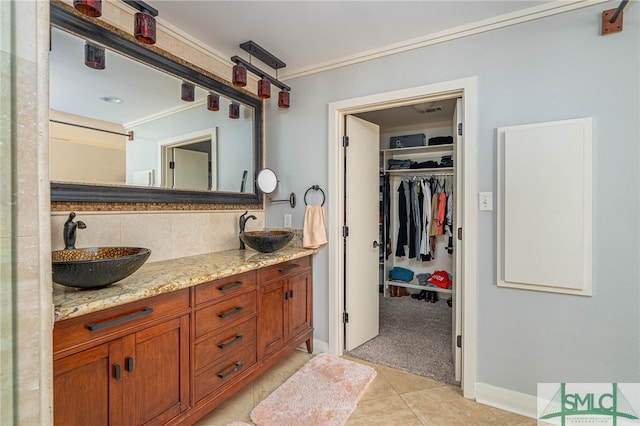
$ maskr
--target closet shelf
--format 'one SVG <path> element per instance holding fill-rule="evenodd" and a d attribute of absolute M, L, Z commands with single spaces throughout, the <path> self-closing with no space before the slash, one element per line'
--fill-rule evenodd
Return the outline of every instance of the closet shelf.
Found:
<path fill-rule="evenodd" d="M 439 167 L 435 168 L 410 169 L 399 169 L 387 170 L 386 173 L 393 175 L 401 175 L 399 174 L 405 175 L 418 174 L 441 173 L 452 173 L 454 169 L 453 167 Z"/>
<path fill-rule="evenodd" d="M 414 289 L 417 290 L 424 290 L 450 294 L 452 293 L 452 289 L 446 289 L 438 287 L 424 286 L 417 284 L 410 283 L 402 281 L 386 280 L 387 286 L 391 285 Z"/>
<path fill-rule="evenodd" d="M 444 153 L 453 151 L 453 144 L 445 144 L 441 145 L 432 145 L 420 146 L 404 148 L 382 149 L 381 152 L 389 154 L 401 154 L 424 153 Z"/>

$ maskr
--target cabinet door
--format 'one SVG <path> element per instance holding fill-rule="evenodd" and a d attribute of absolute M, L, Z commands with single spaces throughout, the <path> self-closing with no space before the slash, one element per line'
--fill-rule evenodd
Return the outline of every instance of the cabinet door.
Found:
<path fill-rule="evenodd" d="M 281 279 L 262 286 L 259 293 L 259 299 L 258 344 L 258 357 L 261 358 L 279 349 L 284 343 L 287 337 L 287 324 L 285 320 L 285 280 Z"/>
<path fill-rule="evenodd" d="M 311 274 L 309 271 L 299 274 L 288 279 L 288 296 L 287 307 L 288 327 L 289 333 L 288 338 L 292 338 L 300 333 L 308 331 L 312 326 L 311 282 Z"/>
<path fill-rule="evenodd" d="M 63 426 L 110 425 L 122 425 L 122 366 L 116 361 L 122 350 L 122 341 L 117 341 L 101 345 L 55 361 L 53 365 L 54 375 L 54 424 Z"/>
<path fill-rule="evenodd" d="M 189 407 L 188 391 L 189 377 L 189 316 L 185 315 L 150 328 L 130 336 L 125 337 L 124 366 L 128 383 L 125 388 L 125 408 L 126 423 L 131 425 L 152 424 L 163 424 Z"/>

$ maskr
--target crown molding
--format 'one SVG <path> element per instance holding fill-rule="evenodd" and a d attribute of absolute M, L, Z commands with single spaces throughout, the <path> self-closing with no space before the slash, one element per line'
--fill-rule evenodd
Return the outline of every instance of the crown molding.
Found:
<path fill-rule="evenodd" d="M 370 50 L 362 52 L 336 60 L 318 64 L 309 67 L 282 73 L 280 79 L 286 81 L 292 79 L 351 65 L 399 53 L 417 49 L 498 29 L 584 8 L 611 1 L 612 0 L 557 0 L 552 2 L 519 11 L 501 15 L 495 17 L 431 34 Z"/>

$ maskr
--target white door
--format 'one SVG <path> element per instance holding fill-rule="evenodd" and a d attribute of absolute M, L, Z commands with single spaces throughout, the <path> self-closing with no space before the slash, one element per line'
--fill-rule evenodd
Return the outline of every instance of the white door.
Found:
<path fill-rule="evenodd" d="M 461 220 L 462 216 L 462 174 L 463 168 L 461 150 L 463 141 L 462 130 L 462 99 L 458 97 L 453 118 L 453 123 L 455 139 L 454 148 L 454 202 L 453 239 L 454 243 L 453 270 L 454 284 L 452 287 L 452 348 L 455 376 L 456 381 L 461 381 L 462 349 L 457 346 L 457 336 L 461 336 L 461 310 L 462 293 L 457 289 L 461 288 L 462 270 L 462 241 L 457 239 L 458 233 L 457 229 L 462 226 Z"/>
<path fill-rule="evenodd" d="M 173 188 L 200 190 L 207 190 L 209 187 L 209 177 L 208 166 L 209 157 L 207 153 L 177 148 L 173 148 L 173 159 L 174 163 L 173 176 L 174 177 Z"/>
<path fill-rule="evenodd" d="M 348 315 L 348 320 L 345 324 L 345 349 L 349 351 L 361 345 L 379 334 L 379 250 L 377 246 L 379 234 L 379 126 L 352 116 L 346 116 L 346 133 L 349 143 L 345 150 L 345 195 L 345 224 L 348 228 L 348 235 L 345 239 L 345 280 L 344 284 L 345 304 L 345 311 Z"/>

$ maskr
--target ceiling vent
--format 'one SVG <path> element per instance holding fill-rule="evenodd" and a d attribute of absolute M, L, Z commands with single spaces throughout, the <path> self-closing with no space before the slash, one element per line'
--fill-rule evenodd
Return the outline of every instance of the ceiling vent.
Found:
<path fill-rule="evenodd" d="M 442 107 L 438 106 L 434 106 L 431 104 L 428 105 L 422 104 L 418 105 L 413 105 L 413 107 L 418 113 L 422 114 L 426 114 L 438 112 L 442 111 Z"/>

